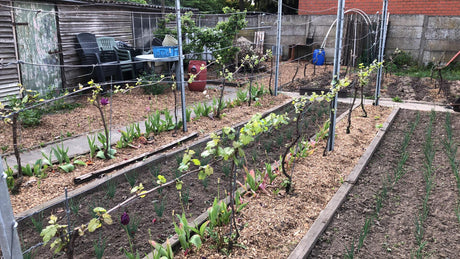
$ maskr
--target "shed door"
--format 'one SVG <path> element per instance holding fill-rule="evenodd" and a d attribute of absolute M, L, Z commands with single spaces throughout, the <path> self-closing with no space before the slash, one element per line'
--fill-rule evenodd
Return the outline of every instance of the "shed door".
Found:
<path fill-rule="evenodd" d="M 19 59 L 26 63 L 21 65 L 21 77 L 23 86 L 27 89 L 36 90 L 43 93 L 51 89 L 60 88 L 62 84 L 60 66 L 60 58 L 58 44 L 56 17 L 54 11 L 54 5 L 47 3 L 37 3 L 15 2 L 15 17 L 15 21 Z"/>

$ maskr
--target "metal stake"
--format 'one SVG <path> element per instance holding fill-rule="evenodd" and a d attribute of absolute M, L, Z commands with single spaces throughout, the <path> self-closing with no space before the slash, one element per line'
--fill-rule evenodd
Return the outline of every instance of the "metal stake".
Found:
<path fill-rule="evenodd" d="M 183 55 L 181 31 L 181 23 L 180 4 L 180 0 L 176 0 L 176 17 L 177 25 L 178 39 L 179 65 L 178 63 L 179 68 L 176 67 L 176 81 L 176 83 L 179 79 L 178 86 L 181 92 L 181 105 L 182 111 L 183 131 L 186 132 L 187 130 L 186 112 L 185 95 L 184 77 L 183 60 Z M 178 72 L 179 74 L 178 76 L 177 74 Z"/>
<path fill-rule="evenodd" d="M 388 4 L 388 0 L 383 0 L 382 15 L 381 25 L 380 32 L 379 46 L 378 61 L 379 63 L 383 62 L 383 58 L 385 46 L 386 37 L 387 29 Z M 380 92 L 381 88 L 382 72 L 382 66 L 379 66 L 378 68 L 376 82 L 376 88 L 375 92 L 374 105 L 379 105 Z"/>
<path fill-rule="evenodd" d="M 340 67 L 341 54 L 343 31 L 344 9 L 345 0 L 338 0 L 338 6 L 337 17 L 335 46 L 334 59 L 333 75 L 332 84 L 332 88 L 335 89 L 339 81 Z M 334 146 L 335 134 L 336 117 L 337 101 L 337 92 L 336 94 L 331 102 L 330 124 L 329 129 L 329 136 L 327 144 L 327 150 L 332 151 Z"/>
<path fill-rule="evenodd" d="M 282 0 L 278 0 L 278 10 L 277 29 L 277 34 L 276 51 L 275 49 L 276 54 L 275 79 L 274 95 L 277 96 L 278 92 L 279 71 L 279 66 L 281 51 L 281 31 L 282 11 Z"/>

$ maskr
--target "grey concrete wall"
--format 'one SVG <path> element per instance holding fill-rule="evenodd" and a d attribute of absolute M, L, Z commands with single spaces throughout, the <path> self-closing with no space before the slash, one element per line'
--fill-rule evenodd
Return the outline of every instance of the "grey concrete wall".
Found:
<path fill-rule="evenodd" d="M 390 20 L 385 51 L 386 55 L 393 53 L 396 48 L 409 52 L 416 61 L 425 64 L 433 60 L 437 61 L 441 59 L 444 64 L 460 50 L 460 17 L 413 15 L 390 15 Z M 331 25 L 336 18 L 336 15 L 323 15 L 319 16 L 297 15 L 284 15 L 282 21 L 282 32 L 281 43 L 283 46 L 283 58 L 287 59 L 289 55 L 288 50 L 288 46 L 292 44 L 305 44 L 307 37 L 312 37 L 314 41 L 314 46 L 319 47 L 323 41 Z M 265 46 L 268 48 L 276 43 L 276 15 L 262 15 L 258 18 L 260 30 L 265 30 Z M 327 60 L 331 61 L 333 58 L 335 39 L 335 25 L 326 40 L 325 51 Z M 241 34 L 252 40 L 254 30 L 246 30 Z"/>

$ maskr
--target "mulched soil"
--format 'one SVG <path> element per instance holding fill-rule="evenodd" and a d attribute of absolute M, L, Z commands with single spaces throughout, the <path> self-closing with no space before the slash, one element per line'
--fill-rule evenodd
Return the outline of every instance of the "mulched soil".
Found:
<path fill-rule="evenodd" d="M 423 151 L 426 130 L 430 117 L 429 113 L 421 112 L 420 122 L 412 136 L 408 149 L 409 158 L 404 166 L 405 174 L 389 193 L 381 211 L 364 242 L 363 248 L 354 255 L 360 258 L 405 258 L 414 255 L 418 246 L 415 240 L 415 222 L 423 201 L 425 193 L 425 182 L 423 177 L 425 158 Z M 318 258 L 344 257 L 347 248 L 350 249 L 353 240 L 357 243 L 362 228 L 367 217 L 374 213 L 375 203 L 375 197 L 382 187 L 382 182 L 385 174 L 392 174 L 400 158 L 400 147 L 409 123 L 415 120 L 416 111 L 401 110 L 392 126 L 386 134 L 381 145 L 375 154 L 355 186 L 312 252 L 311 257 Z M 428 201 L 429 213 L 424 226 L 425 230 L 424 239 L 427 243 L 422 252 L 422 257 L 433 258 L 457 258 L 460 250 L 460 236 L 459 232 L 460 224 L 455 212 L 459 197 L 455 178 L 446 155 L 442 142 L 445 135 L 445 113 L 437 113 L 433 128 L 432 138 L 435 151 L 435 156 L 433 164 L 435 171 L 435 184 Z M 456 144 L 460 143 L 460 115 L 453 113 L 452 118 L 453 137 Z M 460 161 L 460 154 L 457 152 L 457 161 Z"/>
<path fill-rule="evenodd" d="M 19 131 L 19 144 L 22 149 L 36 148 L 47 143 L 78 135 L 85 135 L 89 132 L 101 130 L 103 126 L 100 117 L 99 111 L 87 102 L 88 95 L 83 95 L 69 101 L 80 105 L 72 110 L 64 110 L 58 113 L 43 115 L 40 125 L 32 127 L 21 127 Z M 111 119 L 113 128 L 117 128 L 128 125 L 130 123 L 146 120 L 148 114 L 157 110 L 162 110 L 166 109 L 170 110 L 174 108 L 174 96 L 171 90 L 167 89 L 164 94 L 158 95 L 154 95 L 144 94 L 143 89 L 135 89 L 124 94 L 117 94 L 113 95 L 111 100 L 112 104 L 111 111 L 109 106 L 105 107 L 105 115 L 109 120 L 112 111 Z M 187 105 L 210 100 L 220 95 L 218 90 L 209 90 L 204 92 L 186 91 L 186 97 Z M 12 152 L 12 131 L 11 126 L 2 121 L 0 124 L 0 142 L 3 146 L 2 151 L 4 154 Z M 176 93 L 177 97 L 178 107 L 180 104 L 179 93 Z"/>
<path fill-rule="evenodd" d="M 293 176 L 294 188 L 292 193 L 287 195 L 280 186 L 283 177 L 278 177 L 269 189 L 268 195 L 260 191 L 257 196 L 245 198 L 250 203 L 237 218 L 241 228 L 238 242 L 243 248 L 236 246 L 228 256 L 218 252 L 212 242 L 206 242 L 203 248 L 191 255 L 187 255 L 186 258 L 287 258 L 300 240 L 305 234 L 336 191 L 345 177 L 349 174 L 375 135 L 378 130 L 375 126 L 384 122 L 391 111 L 388 107 L 366 107 L 370 115 L 366 118 L 362 117 L 361 109 L 356 109 L 352 115 L 352 123 L 351 134 L 345 134 L 346 120 L 340 121 L 337 125 L 337 136 L 334 151 L 323 157 L 325 141 L 319 142 L 310 156 L 296 160 L 293 170 Z M 278 194 L 274 194 L 278 189 L 282 189 Z M 178 258 L 185 258 L 180 254 Z"/>

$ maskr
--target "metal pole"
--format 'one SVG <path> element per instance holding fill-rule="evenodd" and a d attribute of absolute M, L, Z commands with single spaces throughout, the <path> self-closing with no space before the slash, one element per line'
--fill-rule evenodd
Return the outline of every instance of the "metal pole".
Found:
<path fill-rule="evenodd" d="M 1 155 L 0 158 L 0 200 L 2 201 L 0 205 L 0 242 L 2 253 L 4 258 L 14 259 L 19 258 L 23 258 L 18 235 L 17 230 L 17 222 L 15 221 L 10 198 L 7 185 L 7 174 L 4 172 Z"/>
<path fill-rule="evenodd" d="M 179 62 L 178 63 L 179 68 L 176 67 L 176 81 L 181 92 L 181 105 L 182 111 L 183 131 L 185 132 L 187 131 L 186 110 L 185 95 L 184 76 L 183 59 L 183 55 L 181 31 L 181 23 L 180 4 L 180 0 L 176 0 L 176 19 L 177 23 L 178 41 Z M 178 71 L 179 75 L 177 75 Z"/>
<path fill-rule="evenodd" d="M 335 42 L 334 63 L 333 72 L 332 87 L 333 89 L 337 87 L 337 84 L 339 80 L 340 68 L 341 52 L 342 44 L 343 28 L 344 12 L 344 8 L 345 0 L 338 0 L 338 6 L 337 17 Z M 336 117 L 337 101 L 337 92 L 336 94 L 331 102 L 330 124 L 329 129 L 329 136 L 327 144 L 327 150 L 332 151 L 334 146 L 335 134 Z"/>
<path fill-rule="evenodd" d="M 379 63 L 383 62 L 383 58 L 385 45 L 386 32 L 387 28 L 387 18 L 388 0 L 383 0 L 382 17 L 380 32 L 379 46 L 378 61 Z M 375 92 L 374 105 L 379 105 L 380 92 L 381 88 L 382 70 L 382 66 L 379 66 L 378 69 L 376 81 L 376 88 Z"/>
<path fill-rule="evenodd" d="M 277 29 L 276 54 L 275 76 L 275 82 L 274 95 L 277 96 L 278 89 L 279 73 L 279 66 L 281 51 L 281 30 L 282 10 L 282 0 L 278 0 L 278 10 Z"/>

